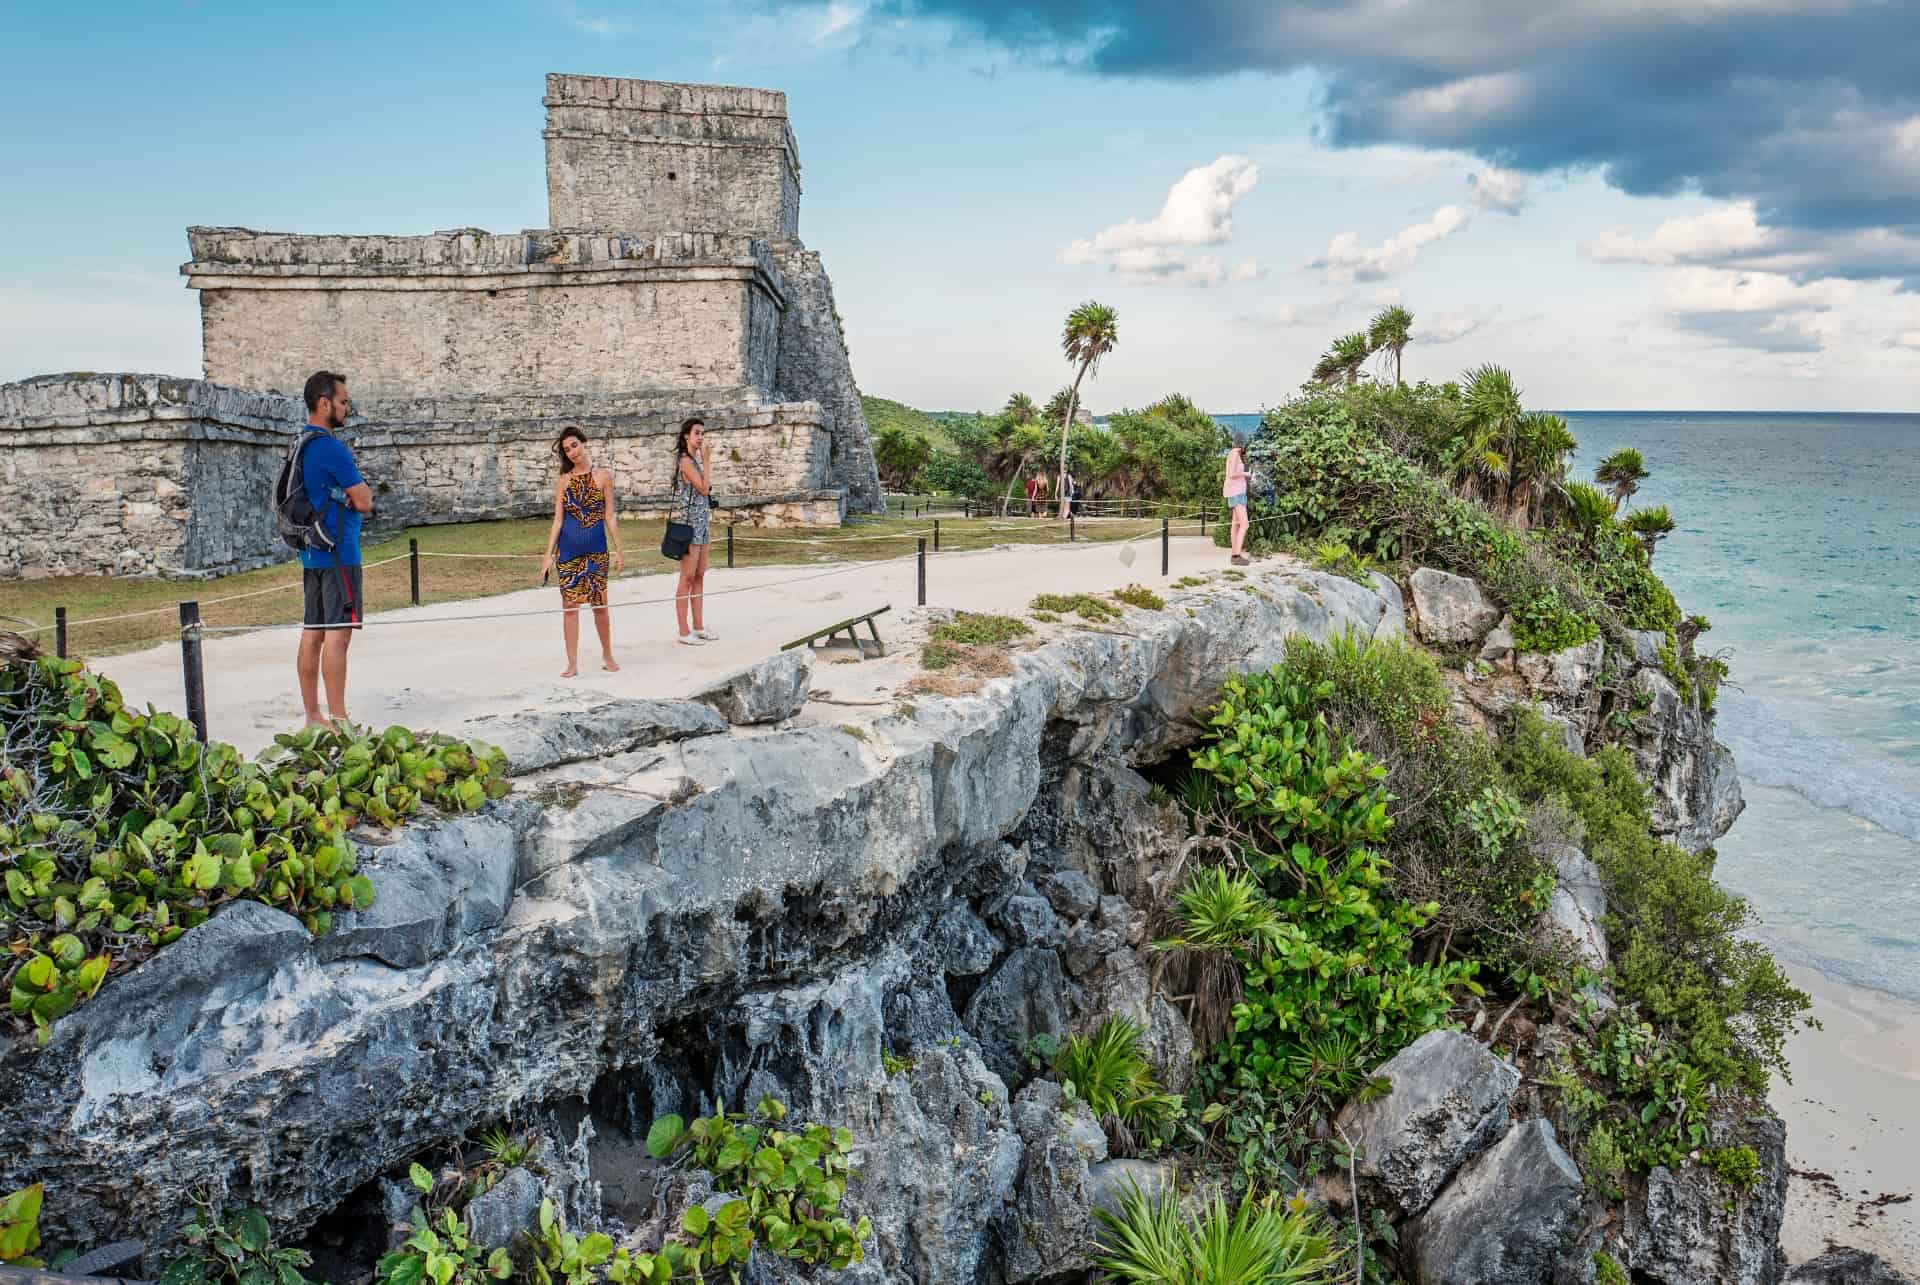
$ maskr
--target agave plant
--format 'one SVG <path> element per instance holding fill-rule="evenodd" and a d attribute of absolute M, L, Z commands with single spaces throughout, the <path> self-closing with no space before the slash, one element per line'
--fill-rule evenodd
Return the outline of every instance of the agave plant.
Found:
<path fill-rule="evenodd" d="M 1675 530 L 1675 524 L 1666 506 L 1662 505 L 1633 511 L 1620 523 L 1625 530 L 1640 540 L 1650 564 L 1656 544 Z"/>
<path fill-rule="evenodd" d="M 1607 489 L 1612 497 L 1613 508 L 1617 512 L 1636 492 L 1640 483 L 1650 476 L 1640 452 L 1633 448 L 1621 448 L 1606 456 L 1596 468 L 1595 480 Z"/>
<path fill-rule="evenodd" d="M 1122 1196 L 1118 1214 L 1096 1209 L 1099 1225 L 1094 1262 L 1111 1280 L 1132 1285 L 1300 1285 L 1321 1280 L 1330 1263 L 1331 1245 L 1303 1200 L 1281 1203 L 1273 1196 L 1247 1195 L 1232 1214 L 1218 1192 L 1195 1218 L 1184 1213 L 1179 1196 L 1169 1185 L 1150 1197 L 1133 1184 Z"/>

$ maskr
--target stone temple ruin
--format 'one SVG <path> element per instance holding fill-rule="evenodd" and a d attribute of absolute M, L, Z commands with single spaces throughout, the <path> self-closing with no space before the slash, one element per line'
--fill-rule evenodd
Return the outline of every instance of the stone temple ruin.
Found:
<path fill-rule="evenodd" d="M 674 433 L 685 416 L 702 415 L 714 441 L 714 494 L 727 520 L 770 525 L 826 524 L 883 506 L 872 450 L 825 268 L 799 239 L 800 165 L 783 92 L 556 74 L 547 77 L 545 143 L 551 228 L 498 235 L 470 229 L 415 236 L 288 235 L 235 228 L 191 227 L 187 284 L 201 293 L 204 379 L 75 372 L 0 385 L 0 455 L 10 502 L 0 509 L 0 574 L 207 572 L 283 557 L 266 499 L 286 446 L 306 417 L 297 396 L 308 373 L 326 367 L 347 375 L 359 416 L 346 430 L 373 490 L 379 527 L 535 515 L 549 512 L 558 429 L 577 423 L 620 478 L 623 513 L 660 513 L 669 499 Z"/>

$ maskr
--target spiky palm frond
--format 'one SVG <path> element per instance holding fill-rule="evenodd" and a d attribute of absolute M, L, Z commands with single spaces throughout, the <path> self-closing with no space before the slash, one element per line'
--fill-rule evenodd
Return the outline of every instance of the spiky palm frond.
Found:
<path fill-rule="evenodd" d="M 1032 398 L 1023 392 L 1015 392 L 1009 396 L 1003 411 L 1015 424 L 1020 425 L 1031 423 L 1037 414 L 1037 408 Z"/>
<path fill-rule="evenodd" d="M 1620 522 L 1621 527 L 1640 541 L 1650 564 L 1657 543 L 1671 534 L 1677 527 L 1666 506 L 1662 505 L 1633 511 Z"/>
<path fill-rule="evenodd" d="M 1382 309 L 1370 322 L 1367 334 L 1368 342 L 1372 349 L 1381 353 L 1391 360 L 1396 387 L 1403 383 L 1401 369 L 1402 355 L 1411 340 L 1412 314 L 1404 307 L 1396 304 Z"/>
<path fill-rule="evenodd" d="M 1568 525 L 1591 543 L 1600 532 L 1612 525 L 1614 512 L 1611 500 L 1594 486 L 1581 482 L 1568 482 L 1562 490 Z"/>
<path fill-rule="evenodd" d="M 1231 871 L 1218 865 L 1195 870 L 1175 895 L 1183 933 L 1175 944 L 1192 949 L 1224 951 L 1239 948 L 1257 952 L 1276 946 L 1283 937 L 1282 922 L 1256 876 L 1245 870 Z"/>
<path fill-rule="evenodd" d="M 1232 1214 L 1218 1191 L 1196 1216 L 1185 1213 L 1179 1195 L 1170 1184 L 1150 1197 L 1132 1182 L 1121 1197 L 1119 1212 L 1095 1211 L 1100 1227 L 1094 1252 L 1096 1266 L 1123 1285 L 1303 1285 L 1321 1279 L 1332 1252 L 1328 1238 L 1318 1230 L 1316 1215 L 1306 1208 L 1292 1208 L 1269 1195 L 1248 1194 Z"/>
<path fill-rule="evenodd" d="M 1620 448 L 1606 456 L 1596 468 L 1595 480 L 1611 493 L 1616 511 L 1629 500 L 1649 474 L 1641 453 L 1635 448 Z"/>

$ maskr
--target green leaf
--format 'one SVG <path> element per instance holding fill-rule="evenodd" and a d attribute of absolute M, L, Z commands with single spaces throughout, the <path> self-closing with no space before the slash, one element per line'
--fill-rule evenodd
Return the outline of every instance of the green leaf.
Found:
<path fill-rule="evenodd" d="M 678 1114 L 669 1114 L 655 1121 L 649 1130 L 647 1137 L 647 1150 L 654 1159 L 664 1159 L 673 1151 L 685 1134 L 685 1124 Z"/>
<path fill-rule="evenodd" d="M 256 1208 L 247 1208 L 239 1214 L 232 1226 L 232 1233 L 237 1241 L 249 1252 L 257 1254 L 266 1251 L 270 1237 L 270 1227 L 264 1214 Z"/>
<path fill-rule="evenodd" d="M 418 1190 L 424 1193 L 431 1193 L 435 1185 L 432 1174 L 422 1165 L 416 1162 L 411 1164 L 409 1171 L 409 1178 L 413 1186 Z"/>
<path fill-rule="evenodd" d="M 682 1228 L 687 1234 L 697 1238 L 704 1238 L 712 1221 L 704 1206 L 695 1205 L 688 1208 L 683 1217 Z"/>

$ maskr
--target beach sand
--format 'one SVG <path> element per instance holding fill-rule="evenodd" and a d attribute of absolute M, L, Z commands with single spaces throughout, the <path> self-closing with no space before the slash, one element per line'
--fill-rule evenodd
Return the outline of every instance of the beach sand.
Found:
<path fill-rule="evenodd" d="M 1791 979 L 1810 994 L 1823 1030 L 1797 1032 L 1787 1048 L 1795 1082 L 1775 1085 L 1770 1097 L 1788 1126 L 1787 1151 L 1793 1173 L 1781 1239 L 1790 1264 L 1817 1256 L 1831 1243 L 1871 1250 L 1907 1274 L 1920 1274 L 1920 1008 L 1882 992 L 1844 985 L 1807 968 L 1785 965 Z"/>

